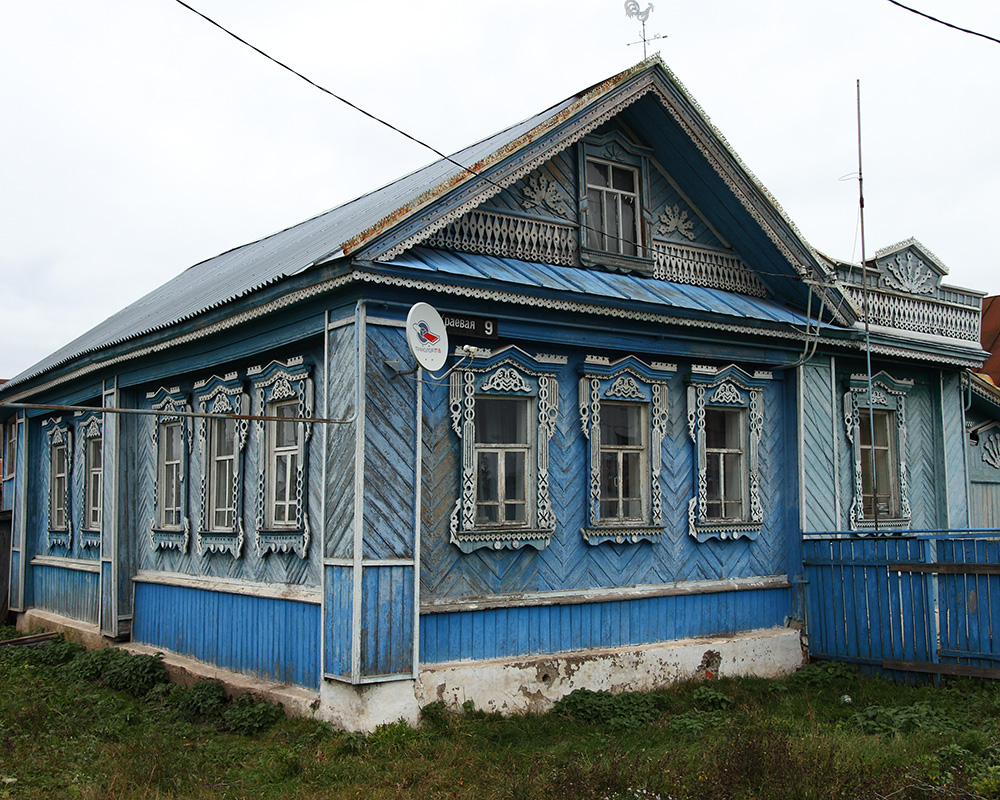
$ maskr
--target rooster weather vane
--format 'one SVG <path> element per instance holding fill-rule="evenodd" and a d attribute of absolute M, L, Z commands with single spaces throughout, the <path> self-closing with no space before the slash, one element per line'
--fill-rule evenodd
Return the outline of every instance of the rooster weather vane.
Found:
<path fill-rule="evenodd" d="M 654 35 L 651 39 L 647 39 L 645 30 L 646 22 L 654 8 L 652 3 L 648 4 L 647 8 L 641 11 L 637 0 L 625 0 L 624 9 L 627 17 L 639 20 L 642 26 L 642 33 L 641 42 L 643 45 L 643 59 L 645 60 L 647 56 L 647 42 L 662 38 L 660 34 Z M 637 44 L 640 42 L 634 42 L 630 44 Z"/>

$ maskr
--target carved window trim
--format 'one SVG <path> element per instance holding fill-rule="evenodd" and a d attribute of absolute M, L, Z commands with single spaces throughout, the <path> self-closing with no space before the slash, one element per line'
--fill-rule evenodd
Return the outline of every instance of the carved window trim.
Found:
<path fill-rule="evenodd" d="M 190 456 L 193 446 L 193 430 L 188 417 L 180 416 L 191 411 L 186 397 L 177 386 L 147 393 L 147 399 L 153 401 L 151 405 L 152 410 L 159 413 L 153 419 L 151 435 L 153 459 L 153 512 L 150 522 L 150 549 L 174 549 L 182 553 L 187 553 L 191 526 L 189 517 L 188 486 L 188 472 Z M 177 486 L 180 522 L 175 524 L 167 523 L 164 518 L 163 494 L 166 490 L 165 471 L 169 467 L 176 469 L 175 485 Z M 181 449 L 176 462 L 166 463 L 165 454 L 160 448 L 166 445 L 160 434 L 166 429 L 175 427 L 179 430 Z"/>
<path fill-rule="evenodd" d="M 743 538 L 754 539 L 758 537 L 764 525 L 764 514 L 760 493 L 759 449 L 764 426 L 763 391 L 773 373 L 760 371 L 750 374 L 733 365 L 723 368 L 696 365 L 692 367 L 687 393 L 689 435 L 694 444 L 695 491 L 688 508 L 689 534 L 700 542 L 715 538 L 723 540 Z M 743 518 L 738 520 L 715 519 L 708 516 L 708 466 L 705 419 L 706 409 L 742 409 L 742 440 L 745 444 L 745 456 L 742 460 L 741 478 L 745 499 Z"/>
<path fill-rule="evenodd" d="M 895 423 L 893 440 L 889 445 L 894 449 L 895 461 L 894 482 L 890 487 L 893 494 L 893 504 L 899 508 L 898 515 L 878 518 L 878 531 L 890 532 L 909 529 L 912 515 L 909 497 L 905 407 L 906 395 L 914 385 L 912 380 L 895 379 L 886 372 L 880 372 L 871 379 L 871 395 L 869 394 L 867 374 L 852 374 L 844 398 L 844 418 L 847 438 L 852 450 L 853 497 L 849 513 L 850 530 L 876 532 L 876 519 L 864 516 L 862 449 L 860 431 L 861 415 L 869 409 L 887 412 Z"/>
<path fill-rule="evenodd" d="M 296 357 L 283 361 L 273 361 L 265 367 L 252 367 L 247 372 L 251 381 L 256 415 L 270 416 L 276 404 L 295 402 L 297 406 L 297 450 L 294 474 L 289 478 L 294 484 L 296 519 L 288 523 L 276 523 L 272 517 L 272 497 L 274 480 L 272 458 L 273 447 L 271 438 L 277 422 L 254 421 L 259 462 L 257 489 L 254 543 L 258 556 L 270 552 L 293 552 L 301 558 L 306 558 L 311 537 L 307 505 L 308 494 L 306 485 L 308 445 L 312 430 L 312 422 L 303 421 L 313 416 L 313 385 L 309 366 L 305 365 L 303 357 Z"/>
<path fill-rule="evenodd" d="M 17 421 L 16 417 L 11 417 L 4 425 L 3 479 L 8 479 L 13 477 L 15 472 L 15 464 L 17 441 Z"/>
<path fill-rule="evenodd" d="M 73 441 L 72 430 L 59 416 L 47 420 L 42 424 L 48 438 L 47 453 L 48 457 L 47 538 L 49 548 L 58 547 L 70 548 L 72 537 L 71 508 L 71 494 Z M 56 472 L 57 462 L 61 453 L 62 472 Z"/>
<path fill-rule="evenodd" d="M 198 554 L 229 552 L 235 558 L 240 558 L 245 538 L 243 520 L 243 456 L 247 438 L 248 420 L 232 420 L 232 455 L 226 460 L 217 452 L 219 431 L 228 420 L 217 418 L 199 418 L 196 423 L 201 472 L 199 484 L 199 524 L 196 541 Z M 199 412 L 217 415 L 248 415 L 249 399 L 235 372 L 222 377 L 216 376 L 194 384 L 196 405 Z M 225 496 L 234 521 L 228 526 L 216 525 L 217 464 L 226 461 L 230 462 Z"/>
<path fill-rule="evenodd" d="M 604 542 L 627 543 L 654 541 L 663 533 L 663 477 L 662 444 L 666 437 L 669 418 L 668 379 L 676 370 L 676 365 L 657 363 L 647 365 L 633 356 L 612 363 L 606 358 L 588 356 L 582 366 L 578 390 L 581 429 L 589 444 L 590 472 L 588 496 L 588 526 L 580 530 L 587 544 L 596 545 Z M 600 514 L 602 477 L 601 470 L 601 407 L 604 402 L 642 406 L 644 450 L 641 456 L 643 489 L 643 521 L 602 520 Z"/>
<path fill-rule="evenodd" d="M 517 550 L 526 545 L 540 551 L 548 545 L 557 525 L 550 495 L 549 478 L 549 450 L 558 415 L 559 389 L 556 374 L 539 369 L 539 362 L 513 346 L 490 356 L 490 363 L 482 367 L 470 367 L 456 370 L 450 375 L 449 401 L 453 430 L 462 443 L 460 492 L 450 518 L 450 541 L 465 553 L 484 548 Z M 528 439 L 530 470 L 528 484 L 536 487 L 534 495 L 527 497 L 526 519 L 523 525 L 476 525 L 477 476 L 475 435 L 477 398 L 506 397 L 526 398 L 529 402 Z M 566 363 L 566 358 L 546 357 L 546 363 Z"/>
<path fill-rule="evenodd" d="M 617 131 L 603 136 L 589 136 L 583 139 L 578 149 L 580 242 L 579 249 L 581 261 L 584 265 L 613 266 L 652 275 L 654 270 L 651 246 L 651 226 L 649 192 L 649 158 L 651 151 L 647 148 L 636 145 Z M 634 172 L 637 180 L 635 218 L 637 255 L 630 255 L 590 246 L 590 227 L 596 227 L 588 196 L 589 182 L 587 176 L 587 167 L 590 162 L 606 164 L 626 168 Z"/>
<path fill-rule="evenodd" d="M 103 467 L 104 463 L 103 444 L 103 420 L 100 415 L 77 412 L 78 419 L 77 424 L 78 436 L 82 442 L 83 486 L 82 518 L 80 525 L 80 543 L 83 548 L 100 547 L 103 518 Z M 101 465 L 97 489 L 97 518 L 95 526 L 92 516 L 94 509 L 91 504 L 93 495 L 95 470 L 91 460 L 91 447 L 95 439 L 101 450 Z"/>

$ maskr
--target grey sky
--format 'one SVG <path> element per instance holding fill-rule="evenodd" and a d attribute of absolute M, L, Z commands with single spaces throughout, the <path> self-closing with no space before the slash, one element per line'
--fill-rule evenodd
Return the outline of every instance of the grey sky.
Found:
<path fill-rule="evenodd" d="M 50 0 L 22 4 L 4 0 L 0 13 L 0 377 L 11 377 L 188 266 L 340 204 L 433 160 L 435 156 L 323 94 L 244 47 L 171 0 Z M 950 268 L 949 283 L 1000 293 L 1000 260 L 988 243 L 997 218 L 1000 45 L 937 25 L 880 0 L 701 0 L 684 4 L 659 0 L 646 29 L 667 36 L 652 44 L 813 246 L 837 258 L 858 261 L 856 180 L 837 180 L 857 170 L 855 80 L 861 79 L 868 253 L 914 235 Z M 319 83 L 448 153 L 489 135 L 641 60 L 638 23 L 625 17 L 620 0 L 468 2 L 442 1 L 357 3 L 305 0 L 192 0 L 194 6 Z M 989 0 L 911 0 L 920 10 L 1000 38 L 1000 4 Z"/>

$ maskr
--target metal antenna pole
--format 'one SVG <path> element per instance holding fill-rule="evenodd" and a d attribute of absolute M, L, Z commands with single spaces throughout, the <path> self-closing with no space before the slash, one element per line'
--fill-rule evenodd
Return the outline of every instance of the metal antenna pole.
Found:
<path fill-rule="evenodd" d="M 876 463 L 874 412 L 872 400 L 872 377 L 869 300 L 868 273 L 866 257 L 862 157 L 860 79 L 856 83 L 857 113 L 859 201 L 862 277 L 863 312 L 865 327 L 869 428 L 869 449 L 872 485 L 872 509 L 875 532 L 879 531 L 878 490 L 878 481 Z"/>

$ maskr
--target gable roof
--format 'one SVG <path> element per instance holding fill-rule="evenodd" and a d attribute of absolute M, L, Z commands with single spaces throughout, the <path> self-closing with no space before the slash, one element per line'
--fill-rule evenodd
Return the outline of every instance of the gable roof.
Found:
<path fill-rule="evenodd" d="M 653 139 L 664 140 L 683 150 L 679 159 L 687 172 L 711 173 L 701 189 L 706 199 L 721 197 L 736 245 L 755 248 L 762 261 L 773 268 L 770 285 L 780 282 L 803 302 L 809 291 L 802 278 L 825 278 L 826 269 L 771 196 L 749 171 L 689 94 L 657 56 L 572 96 L 534 116 L 383 187 L 291 227 L 196 264 L 12 379 L 6 391 L 71 361 L 176 325 L 314 267 L 348 257 L 387 260 L 418 243 L 469 207 L 474 207 L 611 117 L 635 105 L 631 122 Z M 828 292 L 830 306 L 851 311 L 836 292 Z"/>

